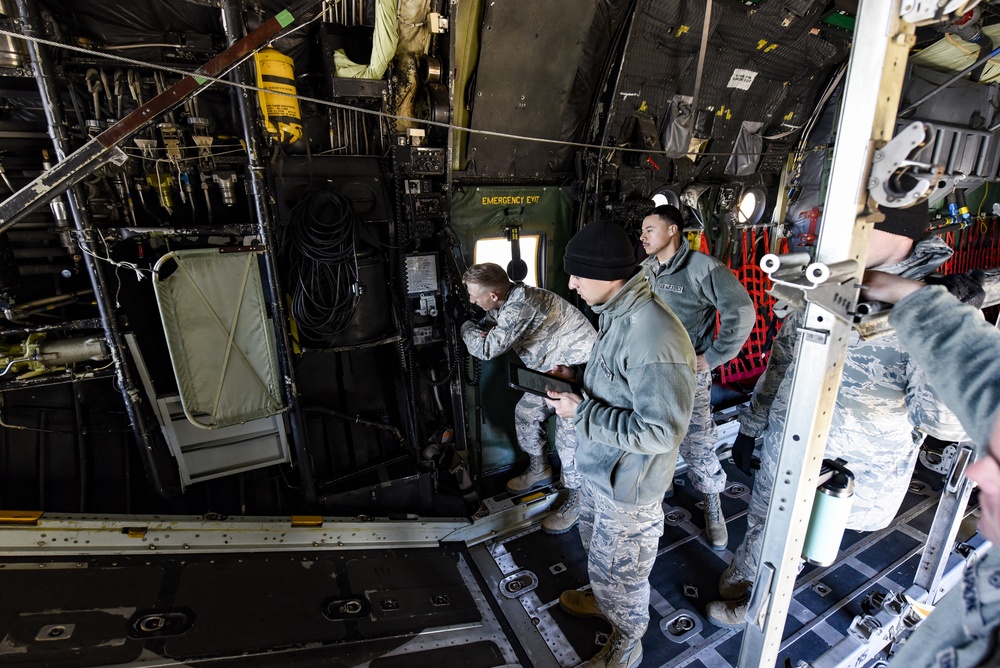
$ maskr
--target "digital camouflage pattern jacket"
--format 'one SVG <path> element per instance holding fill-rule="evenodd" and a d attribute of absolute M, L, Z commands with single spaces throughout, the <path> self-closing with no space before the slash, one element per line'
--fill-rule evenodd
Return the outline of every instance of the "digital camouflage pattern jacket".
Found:
<path fill-rule="evenodd" d="M 584 364 L 589 358 L 596 336 L 594 327 L 582 312 L 559 295 L 547 290 L 530 286 L 518 282 L 513 285 L 504 302 L 488 314 L 497 324 L 488 330 L 468 321 L 461 326 L 461 335 L 471 355 L 482 360 L 493 359 L 512 349 L 527 367 L 540 371 L 548 371 L 559 365 L 570 366 Z"/>
<path fill-rule="evenodd" d="M 855 496 L 847 528 L 864 531 L 882 529 L 892 521 L 906 492 L 921 442 L 928 434 L 946 441 L 963 440 L 965 434 L 954 414 L 944 406 L 925 376 L 908 353 L 902 351 L 896 334 L 865 341 L 852 331 L 825 453 L 826 458 L 844 458 L 856 477 Z M 767 369 L 758 382 L 749 406 L 740 414 L 741 432 L 753 436 L 763 436 L 762 447 L 778 453 L 794 371 L 794 350 L 804 313 L 796 311 L 788 315 L 773 343 Z M 935 235 L 917 243 L 911 256 L 902 262 L 879 270 L 915 279 L 923 278 L 947 260 L 953 251 Z"/>

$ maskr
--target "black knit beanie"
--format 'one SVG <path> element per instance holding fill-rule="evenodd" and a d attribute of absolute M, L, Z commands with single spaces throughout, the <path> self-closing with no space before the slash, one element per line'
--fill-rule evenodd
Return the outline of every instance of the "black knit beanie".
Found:
<path fill-rule="evenodd" d="M 634 274 L 636 267 L 633 245 L 624 229 L 617 224 L 601 221 L 595 221 L 585 226 L 568 242 L 564 258 L 564 268 L 567 274 L 583 278 L 610 281 L 628 279 Z"/>
<path fill-rule="evenodd" d="M 874 224 L 874 229 L 915 240 L 921 239 L 928 229 L 929 217 L 927 200 L 922 201 L 907 208 L 890 208 L 879 205 L 879 209 L 885 216 L 885 221 Z"/>

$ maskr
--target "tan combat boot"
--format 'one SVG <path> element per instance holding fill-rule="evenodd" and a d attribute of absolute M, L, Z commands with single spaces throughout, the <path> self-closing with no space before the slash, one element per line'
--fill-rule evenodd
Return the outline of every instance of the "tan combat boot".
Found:
<path fill-rule="evenodd" d="M 582 618 L 591 617 L 598 617 L 606 619 L 606 617 L 600 609 L 592 590 L 574 590 L 563 591 L 559 599 L 559 604 L 562 610 L 573 616 Z"/>
<path fill-rule="evenodd" d="M 722 512 L 720 499 L 718 493 L 704 493 L 704 503 L 705 531 L 711 548 L 716 551 L 725 551 L 728 544 L 728 535 L 725 518 Z"/>
<path fill-rule="evenodd" d="M 721 627 L 730 628 L 740 628 L 745 626 L 749 597 L 745 596 L 743 598 L 733 601 L 714 601 L 709 603 L 706 608 L 707 617 L 714 624 Z"/>
<path fill-rule="evenodd" d="M 736 571 L 734 562 L 728 566 L 721 575 L 719 583 L 719 591 L 721 598 L 728 601 L 737 600 L 745 596 L 750 586 L 750 581 L 742 578 Z"/>
<path fill-rule="evenodd" d="M 633 668 L 641 663 L 643 652 L 640 638 L 631 639 L 622 635 L 618 629 L 614 628 L 611 636 L 608 642 L 596 656 L 581 667 L 584 668 Z"/>
<path fill-rule="evenodd" d="M 547 460 L 544 456 L 535 456 L 531 455 L 529 465 L 525 472 L 509 481 L 506 486 L 509 493 L 514 494 L 521 494 L 546 485 L 552 482 L 554 478 L 553 471 Z"/>
<path fill-rule="evenodd" d="M 565 498 L 556 510 L 548 515 L 541 523 L 542 530 L 550 534 L 561 534 L 567 532 L 578 522 L 581 506 L 580 491 L 576 489 L 567 489 Z"/>

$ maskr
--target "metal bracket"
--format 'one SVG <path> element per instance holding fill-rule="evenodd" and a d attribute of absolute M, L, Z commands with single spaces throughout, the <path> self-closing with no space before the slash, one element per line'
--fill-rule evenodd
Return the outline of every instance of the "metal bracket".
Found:
<path fill-rule="evenodd" d="M 903 595 L 894 591 L 888 591 L 882 596 L 872 599 L 878 604 L 880 609 L 869 615 L 860 615 L 855 618 L 848 630 L 849 634 L 869 643 L 874 639 L 878 638 L 881 645 L 884 640 L 884 646 L 897 638 L 902 629 L 904 618 L 911 608 L 910 604 Z"/>
<path fill-rule="evenodd" d="M 953 192 L 960 183 L 968 179 L 968 174 L 959 173 L 957 174 L 945 174 L 939 177 L 934 188 L 928 198 L 928 204 L 932 206 Z M 970 191 L 976 187 L 972 181 L 964 186 Z"/>
<path fill-rule="evenodd" d="M 924 448 L 920 449 L 919 458 L 920 463 L 928 469 L 934 472 L 944 475 L 948 475 L 951 470 L 959 448 L 954 443 L 946 446 L 938 455 Z"/>
<path fill-rule="evenodd" d="M 900 16 L 903 20 L 916 25 L 939 22 L 953 14 L 961 15 L 977 3 L 977 0 L 948 0 L 944 2 L 937 0 L 903 0 L 900 10 Z"/>
<path fill-rule="evenodd" d="M 446 18 L 439 13 L 433 12 L 427 15 L 427 22 L 430 32 L 437 34 L 447 32 L 449 25 L 449 19 Z"/>
<path fill-rule="evenodd" d="M 802 327 L 798 330 L 801 332 L 803 340 L 813 343 L 824 345 L 826 344 L 829 338 L 829 331 L 825 330 L 819 330 Z"/>
<path fill-rule="evenodd" d="M 948 493 L 956 493 L 965 481 L 965 472 L 969 464 L 974 461 L 974 454 L 973 447 L 968 443 L 963 443 L 959 449 L 946 484 L 946 489 Z"/>
<path fill-rule="evenodd" d="M 920 162 L 910 158 L 924 146 L 926 138 L 935 134 L 932 125 L 919 121 L 915 121 L 902 130 L 873 155 L 871 171 L 868 182 L 869 193 L 876 202 L 885 207 L 896 208 L 906 207 L 926 197 L 944 173 L 944 166 Z M 909 187 L 905 190 L 900 178 L 905 175 L 910 179 Z"/>
<path fill-rule="evenodd" d="M 757 580 L 752 589 L 746 615 L 747 624 L 753 624 L 763 629 L 764 620 L 770 598 L 771 587 L 776 569 L 771 563 L 764 562 L 760 567 Z"/>
<path fill-rule="evenodd" d="M 808 302 L 814 303 L 829 311 L 845 322 L 852 322 L 854 305 L 857 295 L 856 279 L 858 264 L 854 259 L 828 264 L 812 262 L 809 253 L 801 252 L 782 255 L 767 254 L 760 261 L 761 268 L 772 280 L 773 286 L 769 293 L 777 299 L 787 302 L 798 310 L 804 310 Z"/>

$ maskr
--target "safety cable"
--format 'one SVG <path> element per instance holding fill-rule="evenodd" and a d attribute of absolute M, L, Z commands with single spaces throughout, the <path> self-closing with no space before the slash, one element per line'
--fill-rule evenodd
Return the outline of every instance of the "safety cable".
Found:
<path fill-rule="evenodd" d="M 691 125 L 691 129 L 694 130 L 697 120 L 697 115 L 705 60 L 709 38 L 712 10 L 712 0 L 706 0 L 706 5 L 703 19 L 704 23 L 702 31 L 700 46 L 697 63 L 694 89 L 692 97 L 692 102 L 691 115 L 688 120 Z"/>

